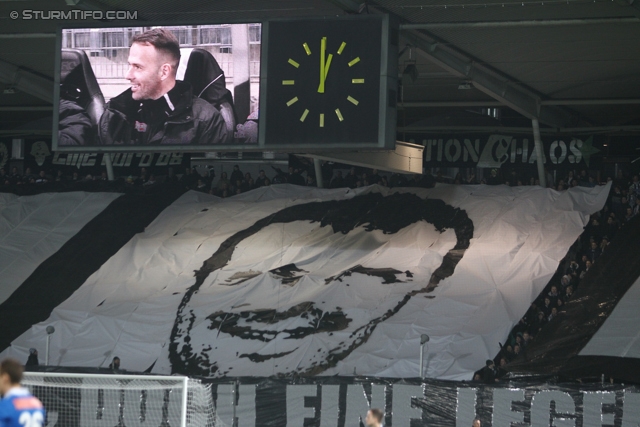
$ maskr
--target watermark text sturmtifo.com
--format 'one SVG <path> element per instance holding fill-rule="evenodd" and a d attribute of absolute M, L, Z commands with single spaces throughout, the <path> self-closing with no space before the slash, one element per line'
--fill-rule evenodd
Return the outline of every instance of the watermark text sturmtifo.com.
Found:
<path fill-rule="evenodd" d="M 21 11 L 12 11 L 9 15 L 11 19 L 34 20 L 122 20 L 138 20 L 138 15 L 137 11 L 121 11 L 109 10 L 105 11 L 97 10 L 81 10 L 77 9 L 67 10 L 51 10 L 49 11 L 25 9 Z"/>

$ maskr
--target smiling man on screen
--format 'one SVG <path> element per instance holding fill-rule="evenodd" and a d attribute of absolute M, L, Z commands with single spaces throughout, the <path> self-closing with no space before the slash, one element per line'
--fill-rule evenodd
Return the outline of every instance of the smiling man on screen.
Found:
<path fill-rule="evenodd" d="M 104 145 L 164 145 L 213 144 L 227 141 L 227 128 L 219 111 L 211 104 L 193 95 L 191 85 L 175 79 L 180 58 L 180 48 L 177 39 L 169 30 L 157 28 L 133 36 L 128 59 L 129 68 L 125 77 L 131 84 L 130 88 L 110 100 L 100 120 L 99 127 L 99 142 Z"/>
<path fill-rule="evenodd" d="M 41 402 L 30 393 L 28 389 L 22 387 L 20 384 L 23 374 L 23 367 L 18 361 L 11 359 L 5 359 L 0 364 L 0 393 L 2 393 L 2 400 L 0 400 L 0 427 L 43 427 L 45 420 L 45 411 Z"/>

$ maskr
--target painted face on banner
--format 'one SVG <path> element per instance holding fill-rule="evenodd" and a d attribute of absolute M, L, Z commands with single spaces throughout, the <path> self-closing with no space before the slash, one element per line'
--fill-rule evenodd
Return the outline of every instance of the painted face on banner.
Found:
<path fill-rule="evenodd" d="M 393 317 L 410 299 L 419 295 L 428 296 L 441 280 L 451 275 L 473 236 L 473 224 L 465 212 L 436 199 L 423 199 L 412 193 L 385 195 L 371 193 L 345 200 L 307 203 L 289 207 L 255 221 L 236 225 L 236 232 L 230 234 L 195 274 L 195 282 L 185 294 L 178 310 L 171 336 L 170 357 L 173 372 L 216 377 L 230 375 L 243 376 L 289 374 L 315 375 L 335 366 L 369 338 L 378 325 Z"/>

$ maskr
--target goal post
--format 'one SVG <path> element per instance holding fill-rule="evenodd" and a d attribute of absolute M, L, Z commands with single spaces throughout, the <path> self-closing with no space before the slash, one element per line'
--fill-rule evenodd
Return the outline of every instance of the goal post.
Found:
<path fill-rule="evenodd" d="M 216 414 L 210 385 L 202 384 L 199 380 L 181 376 L 58 373 L 46 372 L 25 372 L 22 384 L 44 403 L 47 414 L 47 427 L 59 426 L 72 427 L 93 427 L 106 426 L 110 427 L 141 426 L 164 427 L 223 427 Z"/>

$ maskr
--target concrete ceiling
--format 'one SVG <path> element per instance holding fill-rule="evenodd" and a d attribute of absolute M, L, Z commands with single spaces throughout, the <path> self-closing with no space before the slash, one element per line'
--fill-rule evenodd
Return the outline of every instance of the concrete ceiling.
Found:
<path fill-rule="evenodd" d="M 10 19 L 10 11 L 90 9 L 137 11 L 139 21 L 189 22 L 257 21 L 271 18 L 313 16 L 334 16 L 349 13 L 389 13 L 397 17 L 403 25 L 400 48 L 410 45 L 398 59 L 399 73 L 413 63 L 418 70 L 417 81 L 404 77 L 398 126 L 405 126 L 429 117 L 502 105 L 502 122 L 508 126 L 530 126 L 531 115 L 539 116 L 541 124 L 558 128 L 567 128 L 624 126 L 627 135 L 640 120 L 640 6 L 623 0 L 371 0 L 365 5 L 358 0 L 153 0 L 80 0 L 77 5 L 68 6 L 78 0 L 0 0 L 0 60 L 53 81 L 55 50 L 55 32 L 61 21 Z M 50 103 L 19 90 L 12 94 L 4 94 L 2 90 L 15 86 L 15 82 L 0 73 L 0 132 L 7 133 L 30 121 L 50 115 Z M 471 89 L 458 89 L 467 82 Z M 41 110 L 17 111 L 35 107 Z M 612 129 L 610 134 L 620 134 L 619 130 Z"/>

